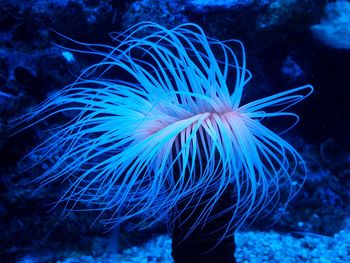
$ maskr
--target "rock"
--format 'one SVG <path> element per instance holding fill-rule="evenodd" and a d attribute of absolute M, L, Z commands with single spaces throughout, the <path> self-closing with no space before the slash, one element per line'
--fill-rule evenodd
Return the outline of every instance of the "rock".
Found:
<path fill-rule="evenodd" d="M 270 0 L 265 2 L 265 7 L 263 11 L 259 14 L 257 21 L 258 30 L 262 30 L 271 29 L 285 25 L 287 23 L 291 26 L 295 28 L 302 28 L 302 24 L 303 25 L 310 23 L 319 17 L 319 14 L 325 1 L 321 0 L 316 4 L 313 0 Z M 288 32 L 292 29 L 288 27 Z"/>
<path fill-rule="evenodd" d="M 123 26 L 125 30 L 131 27 L 140 22 L 147 21 L 151 21 L 156 22 L 161 25 L 168 27 L 172 27 L 189 21 L 184 12 L 185 7 L 182 1 L 164 0 L 165 1 L 151 0 L 135 0 L 129 7 L 125 13 L 123 17 Z"/>
<path fill-rule="evenodd" d="M 331 47 L 341 49 L 350 49 L 350 2 L 343 0 L 339 0 L 335 2 L 329 2 L 325 9 L 325 15 L 322 19 L 320 23 L 311 27 L 311 29 L 315 37 L 325 44 Z"/>
<path fill-rule="evenodd" d="M 327 140 L 321 144 L 320 149 L 320 155 L 322 159 L 322 160 L 332 171 L 337 170 L 339 167 L 342 171 L 346 169 L 350 169 L 350 153 L 347 152 L 339 145 L 337 143 L 334 139 L 329 139 Z"/>
<path fill-rule="evenodd" d="M 215 1 L 207 0 L 186 0 L 185 2 L 188 10 L 191 10 L 195 12 L 202 13 L 217 11 L 219 11 L 225 9 L 230 9 L 237 8 L 243 6 L 247 6 L 251 5 L 255 2 L 259 2 L 260 1 L 248 0 L 219 0 Z"/>

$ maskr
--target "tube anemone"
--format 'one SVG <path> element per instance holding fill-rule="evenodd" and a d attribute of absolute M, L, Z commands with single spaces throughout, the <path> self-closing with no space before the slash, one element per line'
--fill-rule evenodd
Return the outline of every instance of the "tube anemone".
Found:
<path fill-rule="evenodd" d="M 279 202 L 281 186 L 287 190 L 286 204 L 301 186 L 293 184 L 293 177 L 299 165 L 306 174 L 304 160 L 290 144 L 263 124 L 266 118 L 295 117 L 294 127 L 298 120 L 297 115 L 286 111 L 293 105 L 307 97 L 314 89 L 308 84 L 242 105 L 241 100 L 244 89 L 252 75 L 246 68 L 245 51 L 242 43 L 238 40 L 220 41 L 206 36 L 200 27 L 194 24 L 184 24 L 170 30 L 151 22 L 143 22 L 120 35 L 112 35 L 117 46 L 77 43 L 86 49 L 76 51 L 101 56 L 101 61 L 86 68 L 76 81 L 48 99 L 24 116 L 20 121 L 35 123 L 62 113 L 69 113 L 73 118 L 51 131 L 52 135 L 32 152 L 40 155 L 38 163 L 54 156 L 59 156 L 54 164 L 36 179 L 42 186 L 57 180 L 69 180 L 70 184 L 59 201 L 64 202 L 69 210 L 76 210 L 78 202 L 88 209 L 99 210 L 102 214 L 107 211 L 113 211 L 114 216 L 105 222 L 110 223 L 120 223 L 133 217 L 142 217 L 147 222 L 165 220 L 171 223 L 180 217 L 190 218 L 196 207 L 201 207 L 187 232 L 187 236 L 197 228 L 226 213 L 231 216 L 222 228 L 223 238 L 242 226 L 249 216 L 257 216 L 265 208 L 272 208 Z M 227 190 L 234 201 L 222 210 L 214 209 L 217 203 Z M 236 46 L 240 49 L 236 53 L 231 46 Z"/>

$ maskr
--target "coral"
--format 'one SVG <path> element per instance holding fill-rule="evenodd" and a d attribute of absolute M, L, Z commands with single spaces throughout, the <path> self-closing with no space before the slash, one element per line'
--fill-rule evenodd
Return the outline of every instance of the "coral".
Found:
<path fill-rule="evenodd" d="M 38 164 L 54 156 L 59 156 L 58 161 L 35 180 L 43 186 L 58 180 L 69 182 L 69 186 L 58 202 L 65 202 L 68 211 L 81 210 L 97 210 L 101 212 L 113 211 L 114 217 L 104 222 L 111 224 L 120 223 L 131 218 L 143 216 L 146 222 L 152 223 L 161 220 L 170 220 L 168 215 L 175 211 L 179 215 L 184 211 L 176 211 L 178 203 L 185 203 L 184 210 L 193 209 L 200 204 L 203 208 L 191 230 L 218 216 L 213 208 L 228 187 L 232 185 L 234 201 L 229 209 L 234 215 L 225 227 L 228 234 L 242 225 L 249 216 L 257 216 L 265 208 L 272 208 L 283 198 L 280 189 L 286 189 L 286 205 L 299 188 L 292 179 L 298 167 L 306 173 L 305 165 L 302 158 L 287 141 L 263 125 L 263 121 L 268 118 L 295 118 L 290 128 L 298 122 L 298 116 L 285 110 L 309 95 L 313 89 L 309 84 L 241 105 L 243 90 L 252 76 L 246 68 L 245 51 L 242 43 L 236 39 L 223 42 L 207 37 L 199 26 L 192 24 L 184 24 L 169 30 L 155 23 L 143 22 L 119 35 L 113 35 L 116 46 L 77 43 L 87 48 L 79 52 L 100 56 L 103 60 L 86 68 L 76 81 L 48 99 L 19 120 L 18 124 L 31 121 L 33 125 L 53 116 L 58 118 L 62 112 L 75 117 L 48 131 L 53 135 L 32 151 L 39 157 Z M 145 30 L 152 33 L 142 38 L 138 35 Z M 230 46 L 239 46 L 239 52 L 235 52 Z"/>
<path fill-rule="evenodd" d="M 332 2 L 328 3 L 325 10 L 325 17 L 321 20 L 320 24 L 315 25 L 311 27 L 313 34 L 320 40 L 331 47 L 341 49 L 350 49 L 350 1 L 341 0 L 340 1 Z"/>

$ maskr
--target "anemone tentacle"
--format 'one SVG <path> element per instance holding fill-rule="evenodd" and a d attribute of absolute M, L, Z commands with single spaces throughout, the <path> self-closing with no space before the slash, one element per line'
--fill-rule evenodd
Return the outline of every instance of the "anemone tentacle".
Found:
<path fill-rule="evenodd" d="M 216 202 L 231 183 L 235 186 L 233 194 L 235 200 L 230 209 L 233 214 L 232 219 L 226 227 L 226 233 L 241 226 L 249 216 L 258 214 L 267 206 L 274 205 L 279 201 L 281 186 L 288 187 L 288 194 L 291 198 L 300 186 L 294 186 L 292 177 L 300 165 L 306 173 L 303 159 L 287 141 L 263 125 L 263 118 L 294 117 L 298 123 L 298 116 L 285 110 L 307 97 L 314 89 L 309 85 L 303 86 L 242 105 L 241 100 L 244 89 L 252 75 L 246 68 L 244 45 L 237 40 L 223 42 L 206 36 L 201 28 L 193 24 L 184 24 L 170 30 L 151 22 L 144 22 L 121 34 L 113 36 L 116 46 L 86 44 L 75 42 L 87 48 L 82 52 L 102 57 L 101 61 L 85 69 L 76 81 L 28 113 L 21 121 L 35 123 L 64 112 L 68 112 L 75 117 L 51 131 L 52 136 L 35 149 L 34 153 L 44 153 L 38 162 L 59 154 L 58 161 L 36 180 L 43 185 L 59 180 L 68 179 L 72 182 L 60 199 L 71 210 L 76 210 L 78 202 L 85 203 L 87 208 L 103 211 L 112 210 L 116 216 L 107 222 L 119 223 L 134 217 L 142 216 L 152 221 L 166 219 L 168 214 L 177 209 L 177 203 L 186 202 L 188 208 L 203 204 L 205 209 L 199 214 L 193 228 L 218 216 L 213 211 Z M 239 55 L 231 48 L 231 44 L 239 46 Z M 146 37 L 139 34 L 144 30 L 150 33 Z"/>

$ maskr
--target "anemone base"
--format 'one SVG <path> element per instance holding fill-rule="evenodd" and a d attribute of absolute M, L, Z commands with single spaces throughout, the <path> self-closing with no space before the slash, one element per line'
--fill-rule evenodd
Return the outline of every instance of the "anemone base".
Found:
<path fill-rule="evenodd" d="M 214 237 L 213 239 L 200 237 L 190 237 L 181 242 L 181 240 L 176 239 L 172 238 L 172 256 L 175 263 L 237 263 L 234 256 L 235 246 L 233 235 L 231 238 L 227 238 L 217 244 L 218 240 Z"/>
<path fill-rule="evenodd" d="M 186 235 L 198 218 L 206 205 L 194 206 L 195 210 L 183 210 L 184 204 L 179 204 L 178 211 L 182 211 L 180 215 L 177 216 L 173 227 L 172 238 L 172 256 L 175 263 L 237 263 L 234 256 L 235 248 L 235 243 L 233 234 L 226 238 L 222 239 L 225 233 L 227 224 L 231 221 L 232 215 L 230 212 L 224 213 L 212 220 L 211 220 L 204 225 L 200 225 L 194 229 L 187 238 Z M 231 206 L 233 201 L 229 194 L 230 192 L 228 188 L 226 191 L 217 202 L 213 210 L 214 214 L 219 214 L 227 209 Z"/>

